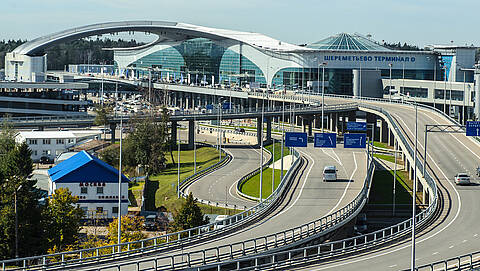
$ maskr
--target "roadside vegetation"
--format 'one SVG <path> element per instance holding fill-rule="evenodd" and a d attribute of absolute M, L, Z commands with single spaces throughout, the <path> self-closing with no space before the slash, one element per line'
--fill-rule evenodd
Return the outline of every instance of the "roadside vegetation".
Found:
<path fill-rule="evenodd" d="M 281 170 L 276 168 L 274 172 L 270 167 L 265 169 L 262 173 L 262 198 L 267 198 L 274 190 L 272 192 L 272 175 L 275 175 L 275 183 L 274 188 L 275 190 L 280 182 Z M 260 194 L 260 173 L 257 174 L 248 179 L 241 188 L 241 192 L 247 195 L 258 198 Z M 281 143 L 276 141 L 275 146 L 275 155 L 272 161 L 277 161 L 281 159 Z M 273 154 L 273 144 L 268 145 L 264 147 Z M 288 147 L 284 147 L 284 157 L 290 154 Z M 284 170 L 284 174 L 286 174 L 287 170 Z"/>

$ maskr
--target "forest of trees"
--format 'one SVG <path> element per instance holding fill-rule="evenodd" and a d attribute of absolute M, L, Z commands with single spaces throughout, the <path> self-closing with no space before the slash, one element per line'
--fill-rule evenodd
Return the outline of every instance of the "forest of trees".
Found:
<path fill-rule="evenodd" d="M 65 66 L 69 64 L 81 64 L 86 63 L 101 64 L 113 64 L 113 51 L 109 50 L 103 50 L 103 48 L 121 48 L 138 46 L 142 44 L 134 40 L 126 41 L 121 39 L 117 40 L 105 39 L 101 39 L 97 38 L 96 40 L 90 39 L 82 39 L 56 45 L 46 50 L 47 56 L 47 70 L 64 70 Z M 26 40 L 6 40 L 0 41 L 0 69 L 4 68 L 6 53 L 13 51 L 13 49 L 26 42 Z"/>

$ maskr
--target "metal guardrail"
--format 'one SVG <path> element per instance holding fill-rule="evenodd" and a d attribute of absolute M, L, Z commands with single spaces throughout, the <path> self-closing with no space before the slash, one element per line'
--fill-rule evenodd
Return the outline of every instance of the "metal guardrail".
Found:
<path fill-rule="evenodd" d="M 237 187 L 236 185 L 237 192 L 239 195 L 245 198 L 256 201 L 260 199 L 241 192 L 242 187 L 246 182 L 248 180 L 253 176 L 259 173 L 260 172 L 260 168 L 258 168 L 250 172 L 237 181 Z M 271 152 L 264 148 L 264 150 L 270 154 L 270 159 L 262 165 L 262 170 L 265 170 L 272 162 L 274 158 Z"/>
<path fill-rule="evenodd" d="M 443 260 L 419 266 L 414 269 L 418 271 L 427 270 L 431 271 L 438 270 L 466 270 L 470 271 L 475 270 L 480 270 L 480 251 L 476 251 L 471 253 L 458 256 Z"/>
<path fill-rule="evenodd" d="M 206 264 L 196 269 L 198 270 L 215 268 L 219 270 L 224 269 L 235 269 L 239 270 L 243 269 L 281 268 L 285 268 L 300 263 L 304 264 L 313 261 L 324 260 L 362 251 L 376 246 L 383 245 L 406 236 L 411 233 L 412 219 L 409 219 L 387 228 L 363 235 L 336 241 L 308 247 L 276 252 L 272 253 L 266 252 L 249 257 L 245 257 L 233 260 L 220 261 L 210 264 Z M 433 201 L 426 209 L 419 213 L 415 217 L 417 226 L 425 225 L 435 212 L 438 204 L 437 185 L 427 171 L 426 181 L 435 196 Z M 384 114 L 395 127 L 398 132 L 398 127 L 388 112 L 378 107 L 367 105 L 361 105 L 380 112 Z M 413 150 L 402 133 L 398 133 L 401 140 L 406 147 L 409 154 L 413 156 Z M 417 167 L 422 173 L 423 165 L 417 159 Z"/>
<path fill-rule="evenodd" d="M 43 269 L 56 266 L 64 266 L 74 264 L 86 264 L 95 261 L 106 260 L 114 258 L 117 259 L 122 257 L 133 256 L 153 252 L 153 251 L 186 244 L 190 242 L 204 238 L 208 238 L 228 231 L 238 226 L 237 222 L 248 223 L 264 213 L 279 197 L 283 191 L 284 186 L 279 186 L 271 196 L 262 202 L 238 214 L 229 217 L 224 220 L 177 232 L 133 242 L 129 242 L 99 247 L 45 255 L 20 258 L 0 261 L 3 271 L 10 264 L 16 264 L 21 263 L 20 270 L 27 269 L 32 270 Z M 292 173 L 287 173 L 281 183 L 289 179 Z M 227 155 L 223 160 L 213 166 L 221 165 L 228 157 Z M 181 186 L 192 180 L 193 176 L 188 180 L 183 180 Z M 197 177 L 202 172 L 197 172 Z M 18 270 L 14 268 L 8 270 Z M 297 158 L 300 155 L 296 153 Z"/>
<path fill-rule="evenodd" d="M 87 269 L 99 271 L 114 268 L 117 270 L 129 270 L 134 267 L 137 270 L 176 270 L 190 268 L 200 269 L 216 267 L 220 270 L 224 263 L 231 264 L 232 260 L 237 262 L 241 262 L 249 255 L 255 255 L 273 250 L 285 249 L 313 239 L 321 235 L 325 235 L 342 226 L 359 213 L 368 200 L 368 195 L 375 166 L 373 162 L 372 157 L 368 157 L 369 167 L 364 185 L 362 189 L 352 202 L 340 209 L 332 213 L 311 222 L 286 230 L 264 236 L 211 248 L 168 256 L 164 256 L 111 265 L 106 267 Z M 294 166 L 298 164 L 302 159 L 296 159 Z M 285 177 L 293 172 L 290 169 Z"/>

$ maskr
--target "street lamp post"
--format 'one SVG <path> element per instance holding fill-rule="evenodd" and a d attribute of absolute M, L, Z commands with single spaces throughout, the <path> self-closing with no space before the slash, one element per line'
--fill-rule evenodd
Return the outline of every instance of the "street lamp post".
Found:
<path fill-rule="evenodd" d="M 413 271 L 415 270 L 415 244 L 416 212 L 416 197 L 417 183 L 416 185 L 417 179 L 417 168 L 416 164 L 417 160 L 417 143 L 418 121 L 418 115 L 417 104 L 415 101 L 415 142 L 414 163 L 414 178 L 413 182 L 412 201 L 412 242 L 411 269 Z"/>
<path fill-rule="evenodd" d="M 392 68 L 393 64 L 391 63 L 388 64 L 390 72 L 390 77 L 389 82 L 390 80 L 389 89 L 389 102 L 391 102 L 391 97 L 392 81 Z"/>
<path fill-rule="evenodd" d="M 122 141 L 123 133 L 122 129 L 123 123 L 123 118 L 121 114 L 120 115 L 120 139 L 119 160 L 119 169 L 118 190 L 118 232 L 117 241 L 119 245 L 121 242 L 121 196 L 122 188 L 121 190 L 122 172 Z M 119 250 L 121 250 L 121 246 L 119 246 Z"/>
<path fill-rule="evenodd" d="M 260 181 L 259 196 L 260 202 L 263 202 L 263 193 L 262 195 L 263 189 L 262 191 L 263 187 L 263 161 L 264 158 L 263 153 L 263 131 L 264 111 L 264 107 L 265 95 L 265 91 L 263 91 L 262 106 L 261 116 L 261 120 L 259 124 L 258 122 L 257 125 L 260 125 L 260 155 Z"/>
<path fill-rule="evenodd" d="M 446 108 L 447 104 L 446 99 L 447 80 L 447 70 L 446 66 L 443 66 L 444 72 L 444 94 L 443 92 L 444 96 L 444 112 L 446 115 L 447 111 Z"/>
<path fill-rule="evenodd" d="M 180 144 L 180 130 L 177 124 L 177 198 L 180 198 L 180 192 L 179 188 L 180 180 Z"/>
<path fill-rule="evenodd" d="M 272 147 L 273 151 L 272 168 L 272 189 L 271 193 L 273 194 L 273 192 L 275 189 L 275 140 L 272 136 Z"/>
<path fill-rule="evenodd" d="M 18 248 L 19 247 L 18 242 L 18 221 L 17 202 L 17 193 L 22 187 L 22 185 L 20 185 L 15 189 L 14 194 L 14 204 L 15 222 L 15 258 L 17 258 L 19 257 Z"/>
<path fill-rule="evenodd" d="M 282 105 L 282 130 L 281 149 L 281 169 L 280 176 L 281 176 L 280 180 L 284 179 L 283 178 L 284 162 L 283 158 L 284 156 L 284 143 L 285 125 L 285 90 L 283 94 Z"/>
<path fill-rule="evenodd" d="M 324 97 L 325 91 L 325 80 L 324 76 L 325 72 L 325 67 L 327 64 L 328 63 L 324 62 L 320 64 L 322 67 L 322 104 L 321 119 L 322 117 L 321 125 L 322 133 L 324 133 L 324 107 L 325 101 Z"/>

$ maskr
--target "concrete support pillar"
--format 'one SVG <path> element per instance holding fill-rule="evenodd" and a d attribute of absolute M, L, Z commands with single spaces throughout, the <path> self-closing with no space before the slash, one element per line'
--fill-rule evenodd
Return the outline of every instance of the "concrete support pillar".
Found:
<path fill-rule="evenodd" d="M 389 142 L 388 143 L 390 144 L 389 131 L 387 122 L 385 120 L 381 119 L 380 128 L 380 142 L 385 143 Z"/>
<path fill-rule="evenodd" d="M 367 126 L 367 136 L 371 139 L 375 140 L 376 121 L 376 115 L 375 115 L 371 113 L 367 113 L 366 116 L 367 123 L 368 123 L 374 126 L 373 131 L 374 131 L 372 135 L 372 130 L 371 126 L 369 129 Z"/>
<path fill-rule="evenodd" d="M 188 123 L 188 149 L 193 149 L 194 147 L 195 142 L 194 141 L 195 126 L 195 122 L 193 120 L 189 120 Z"/>
<path fill-rule="evenodd" d="M 312 121 L 312 119 L 307 119 L 308 129 L 308 136 L 311 136 L 309 137 L 313 136 Z"/>
<path fill-rule="evenodd" d="M 171 124 L 171 137 L 173 144 L 176 144 L 177 138 L 177 121 L 172 121 Z"/>
<path fill-rule="evenodd" d="M 332 133 L 333 132 L 338 133 L 338 124 L 337 126 L 338 120 L 338 113 L 332 113 L 331 116 L 331 122 L 330 124 Z"/>
<path fill-rule="evenodd" d="M 351 111 L 349 112 L 348 113 L 348 121 L 351 122 L 355 122 L 356 120 L 356 111 Z"/>
<path fill-rule="evenodd" d="M 266 134 L 266 143 L 267 145 L 271 143 L 272 141 L 271 133 L 272 131 L 272 118 L 270 117 L 266 117 L 267 128 L 265 129 L 267 129 Z"/>
<path fill-rule="evenodd" d="M 115 135 L 116 127 L 116 123 L 110 123 L 109 126 L 110 126 L 111 134 L 111 142 L 112 144 L 115 143 Z"/>
<path fill-rule="evenodd" d="M 388 145 L 390 146 L 394 146 L 394 144 L 395 138 L 393 133 L 391 129 L 388 129 Z"/>
<path fill-rule="evenodd" d="M 262 135 L 263 121 L 261 117 L 257 117 L 257 143 L 259 147 L 261 144 L 262 139 L 263 141 Z"/>

